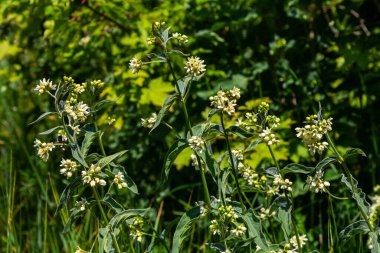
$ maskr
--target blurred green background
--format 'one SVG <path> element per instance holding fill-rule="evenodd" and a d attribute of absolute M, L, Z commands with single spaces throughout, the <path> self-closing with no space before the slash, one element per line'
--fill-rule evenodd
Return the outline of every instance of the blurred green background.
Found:
<path fill-rule="evenodd" d="M 380 2 L 376 0 L 329 1 L 285 0 L 250 0 L 210 1 L 202 0 L 70 1 L 49 0 L 11 1 L 2 0 L 0 6 L 0 178 L 0 251 L 5 252 L 7 242 L 12 242 L 14 252 L 72 252 L 76 245 L 72 238 L 85 241 L 80 235 L 91 233 L 78 228 L 70 236 L 61 234 L 65 214 L 53 216 L 58 196 L 67 182 L 59 175 L 59 154 L 54 155 L 45 165 L 36 155 L 32 144 L 38 133 L 55 125 L 55 121 L 49 119 L 38 125 L 27 125 L 41 114 L 53 107 L 48 97 L 38 96 L 33 90 L 39 79 L 48 78 L 57 83 L 65 76 L 71 76 L 79 83 L 87 80 L 102 79 L 107 85 L 101 96 L 107 98 L 119 98 L 116 104 L 108 108 L 99 120 L 105 130 L 104 141 L 109 154 L 128 148 L 128 154 L 124 162 L 130 175 L 139 186 L 140 196 L 130 196 L 125 200 L 130 208 L 148 207 L 157 208 L 161 200 L 166 197 L 164 219 L 169 220 L 190 203 L 193 190 L 200 196 L 196 173 L 189 166 L 189 152 L 180 156 L 176 163 L 178 171 L 174 179 L 163 185 L 160 181 L 161 166 L 165 153 L 176 136 L 163 126 L 152 135 L 141 127 L 140 120 L 159 110 L 166 96 L 174 90 L 170 80 L 167 66 L 155 64 L 134 75 L 128 69 L 129 60 L 136 55 L 140 57 L 154 50 L 146 44 L 152 22 L 163 20 L 171 27 L 171 31 L 186 34 L 190 41 L 183 51 L 204 59 L 207 66 L 207 73 L 196 85 L 188 103 L 193 122 L 201 122 L 209 107 L 208 97 L 216 92 L 219 85 L 226 89 L 235 85 L 242 89 L 241 110 L 249 110 L 262 99 L 272 100 L 272 110 L 284 121 L 283 128 L 292 127 L 279 132 L 283 141 L 276 151 L 283 164 L 294 162 L 314 164 L 319 157 L 313 159 L 295 136 L 294 127 L 301 124 L 306 115 L 317 112 L 319 101 L 325 114 L 334 118 L 334 138 L 339 148 L 358 147 L 364 150 L 369 157 L 352 161 L 352 172 L 368 194 L 379 181 L 377 167 L 379 163 L 380 81 Z M 269 164 L 265 158 L 267 154 L 257 150 L 252 156 L 251 165 L 258 166 Z M 184 129 L 182 115 L 175 110 L 167 120 L 178 129 Z M 107 116 L 117 118 L 114 127 L 107 127 Z M 175 69 L 183 72 L 183 60 L 175 62 Z"/>

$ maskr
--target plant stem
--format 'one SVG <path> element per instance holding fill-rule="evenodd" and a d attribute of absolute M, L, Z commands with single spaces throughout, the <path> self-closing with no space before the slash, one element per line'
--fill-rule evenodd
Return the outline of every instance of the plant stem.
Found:
<path fill-rule="evenodd" d="M 298 231 L 294 216 L 293 211 L 292 209 L 291 212 L 291 220 L 293 228 L 295 233 L 298 249 L 300 253 L 302 253 L 302 250 L 298 233 Z M 276 158 L 275 157 L 275 156 L 272 149 L 271 149 L 270 145 L 267 144 L 267 146 L 270 152 L 272 158 L 275 164 L 279 174 L 280 174 L 282 178 L 282 176 L 280 168 Z M 294 201 L 290 199 L 287 193 L 284 194 L 289 202 L 289 203 L 293 204 L 293 208 L 294 210 L 294 205 L 293 203 Z"/>
<path fill-rule="evenodd" d="M 353 178 L 350 172 L 344 159 L 337 149 L 333 141 L 330 137 L 329 134 L 326 133 L 325 135 L 328 142 L 338 159 L 338 162 L 342 165 L 344 172 L 348 178 L 351 186 L 351 190 L 353 195 L 357 195 L 358 194 L 356 185 L 354 183 Z M 354 199 L 360 212 L 362 217 L 366 222 L 368 227 L 371 232 L 374 232 L 374 230 L 370 222 L 369 221 L 368 216 L 361 205 Z"/>
<path fill-rule="evenodd" d="M 239 200 L 242 206 L 244 206 L 244 202 L 242 198 L 242 195 L 238 180 L 237 174 L 236 170 L 232 153 L 228 135 L 227 130 L 226 132 L 224 121 L 223 114 L 221 111 L 220 116 L 221 120 L 221 124 L 223 131 L 224 136 L 226 140 L 227 148 L 229 153 L 232 170 L 235 182 L 237 189 Z"/>
<path fill-rule="evenodd" d="M 98 194 L 96 189 L 94 188 L 92 188 L 93 192 L 97 202 L 99 208 L 103 218 L 106 222 L 108 224 L 109 222 L 107 217 L 101 204 L 101 202 Z M 113 231 L 111 231 L 111 235 L 114 246 L 115 245 L 117 253 L 121 253 L 121 251 L 119 247 L 118 243 L 114 234 Z"/>
<path fill-rule="evenodd" d="M 194 135 L 192 129 L 187 110 L 185 101 L 180 92 L 180 91 L 177 79 L 175 73 L 171 64 L 170 58 L 168 58 L 166 52 L 165 54 L 170 71 L 174 79 L 175 86 L 179 96 L 180 100 L 181 107 L 182 107 L 185 118 L 186 123 L 188 130 L 192 136 Z M 211 201 L 209 192 L 205 175 L 205 173 L 201 165 L 201 161 L 197 153 L 195 153 L 196 157 L 199 167 L 203 188 L 204 190 L 205 200 L 208 206 L 212 205 L 211 204 Z"/>

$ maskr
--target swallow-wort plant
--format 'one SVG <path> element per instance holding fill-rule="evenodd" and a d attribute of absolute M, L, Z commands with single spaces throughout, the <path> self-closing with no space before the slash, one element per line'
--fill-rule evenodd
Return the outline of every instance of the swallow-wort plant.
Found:
<path fill-rule="evenodd" d="M 177 136 L 163 159 L 162 173 L 164 181 L 177 172 L 172 168 L 175 160 L 186 149 L 191 150 L 191 167 L 200 179 L 202 197 L 193 201 L 190 206 L 177 221 L 162 221 L 159 214 L 152 214 L 149 209 L 128 209 L 124 197 L 135 198 L 138 193 L 136 186 L 127 173 L 128 169 L 118 162 L 127 151 L 121 151 L 115 154 L 106 154 L 106 148 L 102 140 L 103 130 L 96 124 L 103 107 L 113 101 L 99 99 L 99 92 L 105 84 L 99 80 L 79 84 L 67 76 L 58 84 L 43 78 L 35 89 L 38 94 L 50 96 L 54 105 L 54 111 L 44 113 L 34 123 L 52 115 L 56 120 L 57 126 L 42 133 L 40 138 L 34 142 L 41 160 L 47 161 L 51 153 L 61 149 L 62 159 L 58 171 L 68 184 L 62 193 L 57 210 L 70 209 L 70 217 L 64 230 L 69 231 L 75 220 L 79 222 L 89 212 L 97 225 L 96 237 L 88 251 L 93 252 L 194 252 L 287 252 L 318 252 L 313 239 L 297 218 L 297 212 L 302 212 L 296 191 L 295 179 L 303 181 L 302 188 L 319 197 L 327 199 L 330 204 L 323 214 L 335 221 L 329 225 L 328 238 L 329 252 L 344 252 L 340 245 L 357 234 L 365 235 L 372 252 L 380 252 L 378 218 L 379 206 L 378 187 L 371 199 L 371 206 L 356 179 L 351 175 L 348 159 L 353 156 L 366 156 L 362 150 L 353 148 L 341 153 L 333 142 L 333 119 L 324 117 L 321 110 L 306 117 L 305 121 L 292 131 L 302 142 L 317 162 L 314 166 L 292 163 L 284 165 L 276 158 L 276 149 L 283 143 L 281 118 L 272 113 L 268 101 L 259 103 L 250 110 L 238 106 L 243 92 L 237 86 L 227 88 L 220 86 L 218 91 L 209 97 L 209 110 L 206 120 L 192 123 L 187 102 L 192 97 L 192 88 L 207 72 L 207 64 L 197 55 L 189 55 L 182 51 L 189 39 L 186 35 L 171 31 L 163 22 L 154 22 L 147 43 L 155 52 L 140 58 L 136 56 L 131 59 L 129 65 L 134 75 L 154 62 L 165 65 L 174 87 L 174 92 L 168 95 L 159 112 L 153 112 L 149 117 L 141 119 L 141 125 L 149 130 L 152 136 L 162 124 Z M 353 222 L 345 227 L 338 228 L 331 201 L 352 201 L 357 207 L 357 215 Z M 270 160 L 262 165 L 254 167 L 247 162 L 260 146 L 267 150 Z M 166 118 L 174 110 L 178 110 L 185 120 L 184 129 L 175 129 Z M 341 180 L 333 188 L 325 173 L 333 169 Z M 346 197 L 338 197 L 337 188 L 345 188 Z M 158 221 L 167 226 L 163 231 L 159 231 Z M 183 67 L 177 69 L 175 64 L 182 61 Z M 77 252 L 85 252 L 79 248 Z"/>

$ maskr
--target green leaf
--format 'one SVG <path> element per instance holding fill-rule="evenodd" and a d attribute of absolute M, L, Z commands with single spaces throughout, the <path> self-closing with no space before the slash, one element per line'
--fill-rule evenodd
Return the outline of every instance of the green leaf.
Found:
<path fill-rule="evenodd" d="M 99 249 L 102 249 L 101 253 L 102 252 L 106 252 L 106 253 L 110 252 L 114 252 L 114 248 L 113 248 L 111 232 L 109 227 L 108 226 L 104 228 L 100 228 L 98 234 Z"/>
<path fill-rule="evenodd" d="M 44 113 L 37 118 L 37 119 L 30 123 L 28 124 L 30 125 L 34 124 L 38 122 L 46 117 L 50 115 L 58 115 L 58 113 L 54 112 L 46 112 Z"/>
<path fill-rule="evenodd" d="M 239 127 L 235 125 L 230 126 L 227 130 L 227 132 L 231 132 L 236 134 L 237 135 L 242 138 L 248 138 L 253 136 L 254 135 L 250 133 Z"/>
<path fill-rule="evenodd" d="M 84 157 L 86 157 L 90 148 L 91 145 L 94 141 L 96 136 L 96 132 L 86 131 L 85 136 L 82 142 L 81 148 L 81 152 Z"/>
<path fill-rule="evenodd" d="M 370 206 L 369 204 L 366 200 L 366 196 L 365 194 L 361 189 L 357 187 L 358 183 L 356 179 L 351 176 L 354 185 L 352 186 L 349 181 L 345 175 L 342 175 L 342 180 L 341 180 L 350 190 L 352 194 L 353 199 L 356 201 L 357 205 L 358 205 L 364 210 L 365 214 L 365 215 L 369 216 L 370 212 Z M 353 189 L 354 186 L 354 191 Z"/>
<path fill-rule="evenodd" d="M 264 234 L 263 234 L 261 225 L 260 220 L 254 216 L 251 212 L 249 212 L 242 216 L 242 218 L 247 226 L 249 235 L 252 238 L 254 238 L 254 242 L 262 249 L 266 252 L 268 251 L 268 246 L 267 241 Z"/>
<path fill-rule="evenodd" d="M 112 172 L 116 174 L 117 173 L 120 171 L 123 173 L 125 182 L 127 183 L 127 188 L 133 192 L 133 193 L 138 194 L 138 190 L 137 186 L 132 179 L 126 172 L 124 167 L 120 165 L 116 165 L 118 166 L 115 166 L 115 170 Z"/>
<path fill-rule="evenodd" d="M 158 127 L 163 119 L 165 115 L 169 109 L 177 99 L 179 94 L 175 93 L 168 96 L 167 97 L 162 108 L 161 109 L 158 114 L 157 117 L 156 121 L 154 125 L 150 131 L 149 133 L 152 133 L 154 129 Z"/>
<path fill-rule="evenodd" d="M 253 150 L 256 146 L 262 142 L 262 139 L 260 138 L 261 139 L 257 139 L 250 143 L 250 144 L 245 150 L 246 152 L 249 151 Z"/>
<path fill-rule="evenodd" d="M 216 250 L 218 252 L 225 252 L 225 248 L 223 244 L 221 243 L 207 243 L 206 245 L 211 249 Z"/>
<path fill-rule="evenodd" d="M 120 157 L 126 153 L 127 151 L 128 150 L 124 150 L 122 151 L 121 151 L 112 155 L 105 157 L 101 159 L 97 162 L 97 166 L 101 167 L 102 168 L 106 166 L 116 159 Z"/>
<path fill-rule="evenodd" d="M 106 204 L 112 208 L 116 213 L 119 213 L 123 211 L 124 209 L 124 207 L 114 199 L 111 195 L 107 193 L 104 197 L 103 200 Z"/>
<path fill-rule="evenodd" d="M 281 224 L 281 227 L 283 231 L 286 241 L 288 241 L 291 234 L 291 205 L 287 199 L 283 196 L 279 196 L 274 202 L 279 207 L 278 211 L 277 216 Z"/>
<path fill-rule="evenodd" d="M 39 135 L 47 135 L 53 132 L 58 129 L 62 129 L 64 127 L 60 126 L 56 126 L 56 127 L 50 129 L 46 131 L 39 133 Z"/>
<path fill-rule="evenodd" d="M 169 31 L 171 27 L 170 26 L 162 32 L 163 43 L 166 44 L 169 38 Z"/>
<path fill-rule="evenodd" d="M 216 175 L 216 169 L 218 165 L 217 164 L 208 148 L 207 148 L 201 153 L 200 154 L 200 158 L 202 159 L 206 166 L 208 170 L 211 174 L 214 179 L 215 179 Z"/>
<path fill-rule="evenodd" d="M 228 179 L 230 172 L 229 170 L 221 170 L 219 175 L 218 178 L 218 189 L 220 190 L 219 194 L 223 197 L 221 198 L 225 200 L 226 198 L 226 191 L 228 186 L 229 188 Z M 251 188 L 253 187 L 248 187 Z"/>
<path fill-rule="evenodd" d="M 345 154 L 343 156 L 344 160 L 348 160 L 346 159 L 352 156 L 360 155 L 366 157 L 366 155 L 364 151 L 358 148 L 352 148 L 348 150 L 347 150 Z"/>
<path fill-rule="evenodd" d="M 284 175 L 288 173 L 295 173 L 308 174 L 314 171 L 316 169 L 312 167 L 308 167 L 301 164 L 294 163 L 286 165 L 282 170 L 281 168 L 281 174 Z"/>
<path fill-rule="evenodd" d="M 200 207 L 196 206 L 187 211 L 181 218 L 177 226 L 174 234 L 173 239 L 172 253 L 179 253 L 184 239 L 186 238 L 185 233 L 191 228 L 191 224 L 195 222 L 200 216 Z"/>
<path fill-rule="evenodd" d="M 188 89 L 188 85 L 192 82 L 190 82 L 192 79 L 192 77 L 188 76 L 186 76 L 182 78 L 177 81 L 178 86 L 179 90 L 180 93 L 182 97 L 185 97 L 186 96 L 186 92 Z"/>
<path fill-rule="evenodd" d="M 345 242 L 355 235 L 361 233 L 368 233 L 369 231 L 369 229 L 365 220 L 359 220 L 349 225 L 343 230 L 339 233 L 339 237 L 340 241 Z"/>
<path fill-rule="evenodd" d="M 170 147 L 164 159 L 164 161 L 163 172 L 164 172 L 166 177 L 168 177 L 169 172 L 172 165 L 177 156 L 187 147 L 188 147 L 188 143 L 186 139 L 179 139 Z"/>
<path fill-rule="evenodd" d="M 76 189 L 81 183 L 82 181 L 82 177 L 78 176 L 79 177 L 74 178 L 72 182 L 68 185 L 65 188 L 62 193 L 60 197 L 59 203 L 54 215 L 55 216 L 58 212 L 60 210 L 64 207 L 66 207 L 69 200 L 72 194 L 72 191 Z"/>
<path fill-rule="evenodd" d="M 83 154 L 81 152 L 77 147 L 78 146 L 73 146 L 71 149 L 73 158 L 79 162 L 80 164 L 86 168 L 88 168 L 89 167 L 87 163 L 83 158 Z"/>
<path fill-rule="evenodd" d="M 325 158 L 316 165 L 315 169 L 318 171 L 322 171 L 328 166 L 332 163 L 336 162 L 338 161 L 336 157 L 327 157 Z"/>
<path fill-rule="evenodd" d="M 111 226 L 111 230 L 115 230 L 120 224 L 127 220 L 137 216 L 143 216 L 147 211 L 147 209 L 128 209 L 130 210 L 125 210 L 113 216 L 110 221 L 109 224 Z"/>
<path fill-rule="evenodd" d="M 211 109 L 207 117 L 208 122 L 214 115 L 218 113 L 219 109 L 214 108 L 212 109 Z"/>
<path fill-rule="evenodd" d="M 116 100 L 110 100 L 104 99 L 106 100 L 102 100 L 95 103 L 92 110 L 94 112 L 96 112 L 100 110 L 105 106 L 108 104 L 116 102 L 117 98 Z"/>

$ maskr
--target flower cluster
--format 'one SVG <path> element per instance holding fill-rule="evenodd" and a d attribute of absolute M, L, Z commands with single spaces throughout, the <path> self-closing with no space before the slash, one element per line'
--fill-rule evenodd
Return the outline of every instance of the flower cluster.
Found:
<path fill-rule="evenodd" d="M 218 210 L 219 212 L 223 221 L 226 221 L 235 222 L 238 216 L 235 212 L 235 211 L 231 205 L 223 205 L 218 208 Z"/>
<path fill-rule="evenodd" d="M 133 74 L 135 74 L 139 72 L 143 65 L 143 62 L 135 56 L 135 57 L 132 58 L 129 63 L 129 67 L 131 70 Z"/>
<path fill-rule="evenodd" d="M 260 186 L 265 184 L 267 180 L 267 177 L 264 175 L 260 176 L 256 171 L 255 169 L 248 165 L 244 165 L 246 166 L 242 166 L 238 167 L 240 173 L 247 183 L 248 185 L 253 186 L 256 188 L 259 188 Z"/>
<path fill-rule="evenodd" d="M 298 237 L 301 249 L 305 244 L 306 246 L 306 241 L 308 240 L 307 236 L 305 234 L 303 235 L 299 235 Z M 290 239 L 290 242 L 293 247 L 295 250 L 299 250 L 298 247 L 297 239 L 296 236 L 292 236 Z"/>
<path fill-rule="evenodd" d="M 60 168 L 61 166 L 60 173 L 61 174 L 62 174 L 68 178 L 72 177 L 73 173 L 74 172 L 76 171 L 78 166 L 76 162 L 69 159 L 62 159 L 61 161 Z"/>
<path fill-rule="evenodd" d="M 233 157 L 234 156 L 235 156 L 237 160 L 241 162 L 242 161 L 244 160 L 243 153 L 244 152 L 240 149 L 234 149 L 236 150 L 232 150 Z"/>
<path fill-rule="evenodd" d="M 221 205 L 217 210 L 217 218 L 211 220 L 211 225 L 210 223 L 209 228 L 213 235 L 225 235 L 229 233 L 230 234 L 235 236 L 240 237 L 244 236 L 247 230 L 247 229 L 244 224 L 237 223 L 238 214 L 235 211 L 231 205 Z"/>
<path fill-rule="evenodd" d="M 124 175 L 122 172 L 118 172 L 115 176 L 113 180 L 113 182 L 117 185 L 118 189 L 120 189 L 128 187 L 128 184 L 125 182 Z"/>
<path fill-rule="evenodd" d="M 186 73 L 189 74 L 191 76 L 198 76 L 202 74 L 202 73 L 206 71 L 205 67 L 207 66 L 204 64 L 204 60 L 202 60 L 198 57 L 191 56 L 193 57 L 187 57 L 186 67 L 185 65 Z"/>
<path fill-rule="evenodd" d="M 231 234 L 232 234 L 238 237 L 244 236 L 247 230 L 247 229 L 244 224 L 238 224 L 235 228 L 231 230 Z"/>
<path fill-rule="evenodd" d="M 138 216 L 134 218 L 132 224 L 129 225 L 129 229 L 130 231 L 129 235 L 132 236 L 133 239 L 139 242 L 143 241 L 142 240 L 143 233 L 142 228 L 144 224 L 143 218 L 139 216 Z"/>
<path fill-rule="evenodd" d="M 51 81 L 48 79 L 43 78 L 43 79 L 39 81 L 39 83 L 35 88 L 34 90 L 38 92 L 38 94 L 42 94 L 46 92 L 48 92 L 52 90 L 56 89 L 56 85 L 53 85 L 52 81 Z"/>
<path fill-rule="evenodd" d="M 277 187 L 282 190 L 286 190 L 290 192 L 292 191 L 292 182 L 288 179 L 283 179 L 280 175 L 276 175 L 274 179 L 273 184 Z"/>
<path fill-rule="evenodd" d="M 105 180 L 100 178 L 98 174 L 101 172 L 101 168 L 100 167 L 93 164 L 91 164 L 90 168 L 87 170 L 83 170 L 82 173 L 82 179 L 84 183 L 90 184 L 91 187 L 95 187 L 97 185 L 105 186 L 106 185 L 106 181 Z"/>
<path fill-rule="evenodd" d="M 302 140 L 309 149 L 309 151 L 314 155 L 317 151 L 320 155 L 327 148 L 328 144 L 327 142 L 322 142 L 321 140 L 324 134 L 327 134 L 327 132 L 332 130 L 332 118 L 319 120 L 317 115 L 312 115 L 307 117 L 306 118 L 306 125 L 302 128 L 298 127 L 295 129 L 297 133 L 297 137 L 302 139 Z"/>
<path fill-rule="evenodd" d="M 218 235 L 216 234 L 220 235 L 221 233 L 220 226 L 217 220 L 216 219 L 212 219 L 214 220 L 211 220 L 211 225 L 210 223 L 209 228 L 213 235 Z"/>
<path fill-rule="evenodd" d="M 200 137 L 196 136 L 192 136 L 192 138 L 191 136 L 189 140 L 188 138 L 188 142 L 190 147 L 193 151 L 200 152 L 201 154 L 204 145 L 204 141 Z"/>
<path fill-rule="evenodd" d="M 326 192 L 328 186 L 329 188 L 330 184 L 328 181 L 324 181 L 323 178 L 323 171 L 320 170 L 316 172 L 316 174 L 312 177 L 313 176 L 308 176 L 306 181 L 309 186 L 310 190 L 311 191 L 317 193 L 321 192 Z"/>
<path fill-rule="evenodd" d="M 49 156 L 49 152 L 51 152 L 55 147 L 54 143 L 49 143 L 41 142 L 40 140 L 36 139 L 34 143 L 34 147 L 38 148 L 37 149 L 38 157 L 39 155 L 41 159 L 46 162 L 48 160 Z"/>
<path fill-rule="evenodd" d="M 178 33 L 173 33 L 172 36 L 172 38 L 177 40 L 179 42 L 183 44 L 186 44 L 188 41 L 188 37 L 185 35 Z"/>
<path fill-rule="evenodd" d="M 80 102 L 75 105 L 72 105 L 68 103 L 65 104 L 64 109 L 64 110 L 70 117 L 72 119 L 75 121 L 84 122 L 87 118 L 90 112 L 90 109 L 87 104 L 83 103 L 84 102 Z"/>
<path fill-rule="evenodd" d="M 218 91 L 216 96 L 212 96 L 209 98 L 211 102 L 211 106 L 226 113 L 231 116 L 231 115 L 235 113 L 235 110 L 237 99 L 241 98 L 240 97 L 240 89 L 235 87 L 234 88 L 226 92 L 225 92 L 221 90 Z"/>
<path fill-rule="evenodd" d="M 91 85 L 98 89 L 100 89 L 104 87 L 104 82 L 100 80 L 94 80 L 90 82 Z"/>
<path fill-rule="evenodd" d="M 276 211 L 272 211 L 271 213 L 271 211 L 268 207 L 267 209 L 263 207 L 262 207 L 259 212 L 259 215 L 260 219 L 265 220 L 276 215 Z"/>
<path fill-rule="evenodd" d="M 84 211 L 89 203 L 88 203 L 86 199 L 82 199 L 81 201 L 76 201 L 75 208 L 81 211 Z"/>
<path fill-rule="evenodd" d="M 157 119 L 157 115 L 156 113 L 152 113 L 152 114 L 149 118 L 145 119 L 141 118 L 141 123 L 143 127 L 148 128 L 152 128 L 154 125 Z"/>
<path fill-rule="evenodd" d="M 270 146 L 279 143 L 279 141 L 280 140 L 276 139 L 275 134 L 272 133 L 272 128 L 266 128 L 266 129 L 262 131 L 259 135 L 260 138 Z"/>

